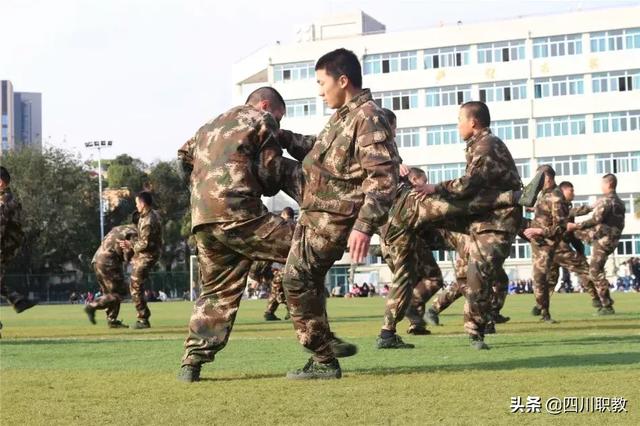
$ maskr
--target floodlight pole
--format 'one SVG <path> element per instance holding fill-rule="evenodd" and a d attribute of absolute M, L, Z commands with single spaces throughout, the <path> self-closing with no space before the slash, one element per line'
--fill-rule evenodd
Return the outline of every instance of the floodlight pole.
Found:
<path fill-rule="evenodd" d="M 100 228 L 100 232 L 101 240 L 104 239 L 104 206 L 103 202 L 102 179 L 101 156 L 101 149 L 104 147 L 111 147 L 113 143 L 112 141 L 92 141 L 84 143 L 87 148 L 92 148 L 97 149 L 98 153 L 98 168 L 99 190 L 99 208 Z"/>

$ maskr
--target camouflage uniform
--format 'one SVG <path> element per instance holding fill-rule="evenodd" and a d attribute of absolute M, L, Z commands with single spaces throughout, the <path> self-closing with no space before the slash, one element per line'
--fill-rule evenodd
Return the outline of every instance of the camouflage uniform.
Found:
<path fill-rule="evenodd" d="M 132 266 L 130 289 L 131 297 L 136 309 L 138 321 L 148 321 L 151 314 L 148 308 L 144 292 L 144 282 L 149 276 L 149 272 L 156 264 L 161 254 L 162 248 L 162 224 L 160 216 L 157 211 L 147 207 L 141 214 L 137 225 L 138 237 L 133 247 L 134 254 L 131 262 Z"/>
<path fill-rule="evenodd" d="M 121 302 L 127 295 L 127 286 L 126 288 L 123 266 L 133 257 L 133 249 L 124 250 L 119 246 L 119 241 L 126 240 L 133 241 L 138 237 L 138 232 L 135 225 L 121 225 L 113 228 L 105 237 L 93 258 L 92 263 L 96 276 L 103 295 L 88 305 L 95 309 L 105 309 L 107 318 L 110 323 L 116 322 L 119 313 Z"/>
<path fill-rule="evenodd" d="M 269 298 L 267 303 L 267 307 L 265 313 L 275 314 L 276 311 L 279 305 L 282 304 L 286 306 L 286 298 L 282 282 L 283 282 L 283 274 L 281 269 L 275 269 L 273 272 L 273 277 L 271 281 L 271 289 Z"/>
<path fill-rule="evenodd" d="M 519 229 L 522 216 L 522 207 L 514 206 L 494 210 L 471 219 L 469 227 L 470 245 L 468 258 L 467 287 L 465 310 L 465 329 L 470 336 L 481 339 L 484 335 L 484 329 L 490 316 L 491 302 L 491 287 L 505 276 L 503 265 L 505 260 L 510 254 L 511 246 Z M 492 135 L 488 128 L 466 141 L 466 155 L 467 165 L 465 175 L 457 179 L 440 183 L 435 191 L 446 199 L 467 199 L 482 189 L 490 189 L 500 191 L 519 191 L 523 186 L 513 159 L 506 145 L 498 138 Z"/>
<path fill-rule="evenodd" d="M 492 209 L 496 206 L 513 205 L 513 195 L 509 192 L 501 195 L 495 192 L 482 191 L 470 200 L 456 200 L 446 201 L 436 196 L 421 200 L 407 188 L 401 188 L 392 208 L 387 225 L 381 229 L 381 246 L 385 260 L 393 274 L 393 280 L 386 302 L 383 330 L 395 331 L 397 323 L 401 321 L 411 303 L 414 307 L 410 312 L 411 317 L 415 319 L 421 310 L 424 314 L 424 304 L 419 302 L 426 296 L 430 296 L 442 287 L 442 277 L 441 272 L 431 252 L 433 248 L 444 245 L 443 236 L 429 228 L 425 228 L 426 224 L 437 226 L 446 222 L 448 227 L 456 227 L 457 218 L 464 217 L 463 223 L 468 216 Z M 413 303 L 412 293 L 420 298 Z"/>
<path fill-rule="evenodd" d="M 568 233 L 563 236 L 558 245 L 554 255 L 552 268 L 548 275 L 548 289 L 552 295 L 559 278 L 560 267 L 565 267 L 571 272 L 575 273 L 582 288 L 591 295 L 592 300 L 600 301 L 594 285 L 589 276 L 589 267 L 583 251 L 579 252 L 573 248 L 575 237 L 572 233 Z M 571 203 L 566 202 L 569 210 L 568 222 L 574 222 L 576 216 L 581 216 L 590 213 L 592 209 L 588 206 L 572 207 Z"/>
<path fill-rule="evenodd" d="M 610 285 L 606 277 L 605 267 L 608 256 L 615 251 L 625 225 L 625 205 L 614 190 L 598 200 L 593 210 L 593 217 L 578 224 L 575 236 L 592 245 L 591 258 L 589 266 L 589 276 L 595 285 L 603 308 L 610 308 L 613 303 L 609 289 Z"/>
<path fill-rule="evenodd" d="M 0 295 L 8 300 L 14 306 L 25 297 L 7 287 L 4 281 L 5 268 L 10 261 L 17 255 L 23 240 L 23 234 L 21 222 L 21 203 L 13 196 L 9 187 L 0 190 Z"/>
<path fill-rule="evenodd" d="M 248 104 L 232 109 L 205 124 L 178 152 L 183 170 L 190 176 L 191 196 L 192 230 L 195 234 L 202 292 L 195 304 L 189 325 L 189 334 L 185 342 L 183 365 L 197 365 L 214 360 L 215 354 L 224 348 L 231 332 L 239 305 L 246 286 L 248 274 L 253 261 L 264 260 L 284 263 L 290 247 L 295 224 L 267 211 L 261 200 L 261 196 L 272 196 L 282 189 L 298 201 L 303 185 L 300 164 L 282 156 L 282 150 L 277 141 L 278 124 L 272 115 Z"/>
<path fill-rule="evenodd" d="M 566 231 L 569 213 L 568 205 L 561 190 L 555 185 L 553 188 L 543 190 L 535 206 L 535 216 L 531 223 L 531 227 L 543 229 L 543 234 L 531 241 L 532 249 L 534 292 L 536 303 L 544 318 L 550 316 L 549 307 L 550 288 L 554 287 L 549 279 L 556 253 L 561 240 Z"/>
<path fill-rule="evenodd" d="M 326 312 L 325 277 L 334 262 L 343 256 L 351 229 L 371 235 L 384 223 L 394 198 L 398 181 L 399 156 L 391 135 L 391 131 L 381 109 L 374 103 L 369 90 L 365 89 L 336 111 L 317 138 L 286 132 L 281 133 L 281 143 L 295 159 L 303 159 L 305 186 L 300 217 L 295 230 L 291 249 L 285 266 L 283 284 L 293 323 L 299 340 L 308 349 L 314 352 L 315 362 L 329 362 L 335 358 L 330 341 L 332 337 Z"/>

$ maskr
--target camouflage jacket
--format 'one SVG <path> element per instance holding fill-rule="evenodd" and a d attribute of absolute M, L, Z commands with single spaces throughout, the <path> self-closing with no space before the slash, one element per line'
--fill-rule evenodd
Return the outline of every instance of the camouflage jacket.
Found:
<path fill-rule="evenodd" d="M 566 202 L 569 213 L 568 216 L 568 221 L 571 222 L 575 222 L 575 217 L 586 215 L 592 212 L 593 208 L 587 205 L 583 205 L 575 207 L 573 207 L 572 203 L 568 202 Z"/>
<path fill-rule="evenodd" d="M 550 189 L 544 189 L 541 193 L 535 205 L 535 215 L 531 223 L 531 227 L 537 228 L 541 228 L 543 232 L 542 236 L 536 238 L 540 245 L 556 246 L 566 232 L 567 224 L 569 216 L 569 205 L 563 195 L 562 191 L 556 186 Z"/>
<path fill-rule="evenodd" d="M 110 232 L 106 235 L 97 251 L 95 252 L 92 263 L 110 261 L 113 263 L 117 262 L 122 263 L 129 261 L 133 256 L 133 249 L 124 250 L 120 247 L 119 242 L 121 240 L 128 240 L 134 243 L 138 235 L 138 231 L 136 225 L 131 224 L 127 225 L 123 225 L 112 228 Z"/>
<path fill-rule="evenodd" d="M 278 123 L 271 114 L 249 105 L 244 105 L 233 108 L 202 126 L 191 139 L 186 142 L 178 152 L 178 157 L 184 173 L 190 177 L 191 197 L 192 229 L 201 224 L 240 221 L 256 218 L 267 213 L 267 208 L 262 204 L 261 196 L 272 196 L 285 186 L 286 181 L 297 177 L 301 179 L 301 170 L 298 162 L 282 157 L 282 150 L 277 141 Z"/>
<path fill-rule="evenodd" d="M 317 137 L 304 136 L 287 131 L 280 132 L 280 143 L 293 157 L 303 161 L 305 187 L 301 208 L 300 223 L 314 228 L 318 232 L 328 236 L 342 235 L 345 228 L 352 228 L 370 235 L 385 223 L 389 209 L 393 203 L 398 182 L 400 158 L 388 124 L 380 108 L 375 104 L 368 89 L 364 90 L 335 112 Z"/>
<path fill-rule="evenodd" d="M 0 259 L 5 262 L 11 259 L 17 254 L 22 242 L 24 236 L 21 223 L 21 205 L 17 199 L 13 197 L 10 188 L 6 187 L 0 191 Z"/>
<path fill-rule="evenodd" d="M 136 256 L 145 256 L 153 258 L 158 258 L 162 251 L 162 222 L 159 213 L 155 210 L 149 208 L 140 214 L 140 216 L 137 227 L 138 237 L 133 247 L 135 257 Z"/>
<path fill-rule="evenodd" d="M 249 275 L 251 279 L 255 281 L 259 281 L 263 277 L 268 280 L 272 278 L 273 275 L 272 270 L 272 266 L 273 262 L 269 261 L 254 261 L 250 268 Z"/>
<path fill-rule="evenodd" d="M 600 238 L 606 236 L 615 239 L 619 238 L 625 226 L 625 206 L 623 202 L 618 196 L 616 192 L 612 192 L 598 199 L 593 209 L 593 214 L 591 218 L 576 225 L 578 230 L 586 230 L 592 228 L 595 233 L 595 238 Z"/>
<path fill-rule="evenodd" d="M 506 145 L 497 137 L 493 135 L 490 129 L 486 129 L 479 134 L 466 141 L 466 168 L 465 175 L 456 179 L 442 182 L 436 186 L 436 192 L 444 197 L 463 199 L 470 198 L 481 189 L 492 189 L 504 191 L 517 190 L 522 189 L 522 183 L 513 159 Z M 470 232 L 498 231 L 516 233 L 520 227 L 522 208 L 516 207 L 501 208 L 479 216 L 470 227 Z"/>

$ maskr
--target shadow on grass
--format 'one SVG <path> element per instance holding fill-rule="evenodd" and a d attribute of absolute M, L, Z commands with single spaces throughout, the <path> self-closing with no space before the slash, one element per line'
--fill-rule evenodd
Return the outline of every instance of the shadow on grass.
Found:
<path fill-rule="evenodd" d="M 522 342 L 501 342 L 494 345 L 496 348 L 511 347 L 538 347 L 546 345 L 574 346 L 593 345 L 628 344 L 636 343 L 640 345 L 640 335 L 636 336 L 590 336 L 579 338 L 572 338 L 560 340 L 548 340 L 534 339 L 530 341 Z"/>
<path fill-rule="evenodd" d="M 617 353 L 570 355 L 558 355 L 486 362 L 430 366 L 400 366 L 388 368 L 360 368 L 347 371 L 353 373 L 375 375 L 400 374 L 439 372 L 455 372 L 471 370 L 487 370 L 494 371 L 503 370 L 526 369 L 556 368 L 575 367 L 616 366 L 639 364 L 640 352 L 619 352 Z"/>

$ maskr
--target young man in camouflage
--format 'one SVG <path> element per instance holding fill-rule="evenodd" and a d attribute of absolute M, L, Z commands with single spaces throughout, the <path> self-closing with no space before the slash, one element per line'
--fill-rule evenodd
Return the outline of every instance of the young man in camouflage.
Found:
<path fill-rule="evenodd" d="M 287 320 L 291 318 L 286 303 L 286 298 L 282 284 L 283 280 L 282 264 L 278 264 L 275 268 L 272 262 L 269 265 L 271 269 L 271 289 L 264 316 L 267 321 L 279 320 L 275 313 L 279 305 L 283 304 L 287 311 L 284 319 Z M 287 221 L 294 222 L 294 210 L 290 207 L 285 207 L 281 213 L 281 217 Z"/>
<path fill-rule="evenodd" d="M 341 369 L 334 352 L 333 338 L 326 313 L 325 276 L 335 261 L 341 258 L 347 246 L 353 262 L 361 262 L 367 253 L 371 236 L 386 221 L 387 213 L 394 199 L 398 177 L 399 157 L 387 122 L 368 89 L 362 89 L 362 75 L 360 63 L 354 53 L 345 49 L 339 49 L 322 56 L 316 64 L 316 75 L 321 95 L 329 108 L 337 109 L 317 138 L 282 131 L 280 137 L 281 144 L 295 158 L 303 161 L 305 186 L 300 215 L 285 268 L 283 284 L 295 330 L 300 342 L 314 354 L 303 369 L 289 373 L 287 377 L 294 379 L 341 378 Z"/>
<path fill-rule="evenodd" d="M 512 206 L 493 210 L 470 220 L 469 231 L 471 239 L 467 277 L 468 295 L 465 307 L 465 329 L 471 338 L 473 347 L 479 349 L 489 349 L 484 342 L 485 328 L 489 317 L 491 298 L 491 289 L 504 273 L 503 265 L 510 252 L 511 246 L 519 229 L 522 216 L 521 206 Z M 419 191 L 423 194 L 428 195 L 435 193 L 446 199 L 467 199 L 481 189 L 491 189 L 499 191 L 519 191 L 523 186 L 513 159 L 506 145 L 490 132 L 490 114 L 486 105 L 481 102 L 472 101 L 462 105 L 459 112 L 458 128 L 461 138 L 466 141 L 466 156 L 467 164 L 465 175 L 457 179 L 443 182 L 437 185 L 427 185 Z M 532 201 L 529 191 L 525 191 L 526 195 L 524 205 Z M 538 179 L 534 177 L 534 183 L 539 183 Z M 533 183 L 531 187 L 537 189 L 537 185 Z"/>
<path fill-rule="evenodd" d="M 5 268 L 8 264 L 18 253 L 24 236 L 22 231 L 21 214 L 22 208 L 20 202 L 14 197 L 10 188 L 11 178 L 10 174 L 5 167 L 0 166 L 0 295 L 8 301 L 13 307 L 16 312 L 20 313 L 36 305 L 37 303 L 10 289 L 4 281 Z M 0 322 L 0 330 L 2 327 Z"/>
<path fill-rule="evenodd" d="M 245 105 L 235 107 L 206 123 L 177 152 L 183 170 L 190 180 L 192 227 L 196 242 L 202 291 L 195 304 L 189 324 L 189 333 L 184 344 L 185 350 L 178 379 L 188 382 L 199 381 L 202 363 L 213 362 L 216 354 L 225 347 L 228 341 L 245 287 L 252 262 L 263 260 L 284 263 L 289 251 L 293 234 L 294 224 L 267 210 L 260 197 L 274 195 L 282 189 L 296 200 L 301 198 L 302 184 L 300 165 L 296 161 L 282 157 L 282 150 L 277 141 L 280 120 L 285 112 L 285 104 L 280 94 L 272 88 L 262 87 L 250 94 Z"/>
<path fill-rule="evenodd" d="M 381 244 L 384 257 L 393 274 L 393 281 L 386 301 L 384 321 L 377 343 L 378 349 L 400 349 L 413 348 L 413 345 L 404 343 L 396 333 L 396 327 L 414 301 L 416 285 L 428 282 L 429 292 L 436 292 L 442 285 L 442 274 L 430 251 L 445 246 L 443 234 L 436 228 L 453 225 L 455 216 L 462 217 L 465 223 L 467 216 L 481 213 L 498 207 L 515 205 L 517 195 L 513 191 L 502 193 L 494 191 L 481 191 L 470 200 L 443 200 L 438 197 L 428 197 L 422 200 L 412 193 L 411 188 L 426 184 L 426 175 L 420 170 L 416 171 L 412 169 L 414 179 L 410 173 L 411 185 L 401 186 L 398 191 L 398 195 L 391 209 L 387 225 L 381 229 Z M 423 226 L 415 226 L 416 221 L 422 222 Z M 434 286 L 433 281 L 439 283 Z"/>
<path fill-rule="evenodd" d="M 84 310 L 92 324 L 96 324 L 95 315 L 97 310 L 106 310 L 107 323 L 109 328 L 128 328 L 128 325 L 123 324 L 118 318 L 121 302 L 127 297 L 127 288 L 125 283 L 124 266 L 134 255 L 133 248 L 122 249 L 120 241 L 136 241 L 138 234 L 137 226 L 134 224 L 115 226 L 105 237 L 91 261 L 102 293 L 100 297 L 85 306 Z"/>
<path fill-rule="evenodd" d="M 121 240 L 119 244 L 123 250 L 133 250 L 132 267 L 130 287 L 131 297 L 137 312 L 137 321 L 133 324 L 133 329 L 143 329 L 150 328 L 149 318 L 151 314 L 144 293 L 144 282 L 149 277 L 149 273 L 158 261 L 162 251 L 162 223 L 159 213 L 152 208 L 153 200 L 150 192 L 142 191 L 136 195 L 135 201 L 137 210 L 140 215 L 138 221 L 137 228 L 138 236 L 134 243 L 129 240 Z"/>
<path fill-rule="evenodd" d="M 555 252 L 551 269 L 548 275 L 550 294 L 552 294 L 559 278 L 560 267 L 566 268 L 577 276 L 580 284 L 583 289 L 590 294 L 592 301 L 592 305 L 597 308 L 601 307 L 601 303 L 594 285 L 589 276 L 589 268 L 587 260 L 584 254 L 584 245 L 582 245 L 572 232 L 567 232 L 561 239 Z M 562 181 L 558 186 L 563 193 L 564 201 L 568 210 L 568 223 L 575 223 L 575 217 L 585 215 L 593 211 L 590 206 L 586 206 L 573 207 L 572 202 L 574 198 L 574 188 L 572 183 L 567 181 Z M 542 310 L 537 305 L 532 311 L 533 314 L 540 315 Z"/>
<path fill-rule="evenodd" d="M 614 174 L 607 174 L 602 177 L 601 188 L 604 197 L 598 199 L 593 209 L 593 214 L 591 218 L 578 224 L 569 224 L 568 231 L 574 231 L 576 236 L 592 246 L 589 268 L 590 279 L 594 282 L 602 306 L 598 310 L 598 315 L 610 315 L 615 313 L 609 289 L 610 284 L 606 277 L 605 267 L 608 256 L 615 251 L 625 225 L 625 205 L 616 193 L 617 179 Z"/>
<path fill-rule="evenodd" d="M 553 262 L 561 240 L 566 232 L 569 213 L 568 205 L 561 190 L 557 186 L 555 182 L 555 172 L 550 165 L 541 165 L 538 170 L 543 172 L 545 176 L 544 188 L 535 206 L 535 214 L 529 228 L 524 230 L 525 236 L 531 241 L 533 266 L 534 293 L 536 301 L 536 305 L 542 316 L 541 320 L 548 323 L 555 323 L 550 314 L 550 288 L 556 285 L 548 280 L 553 266 Z"/>

